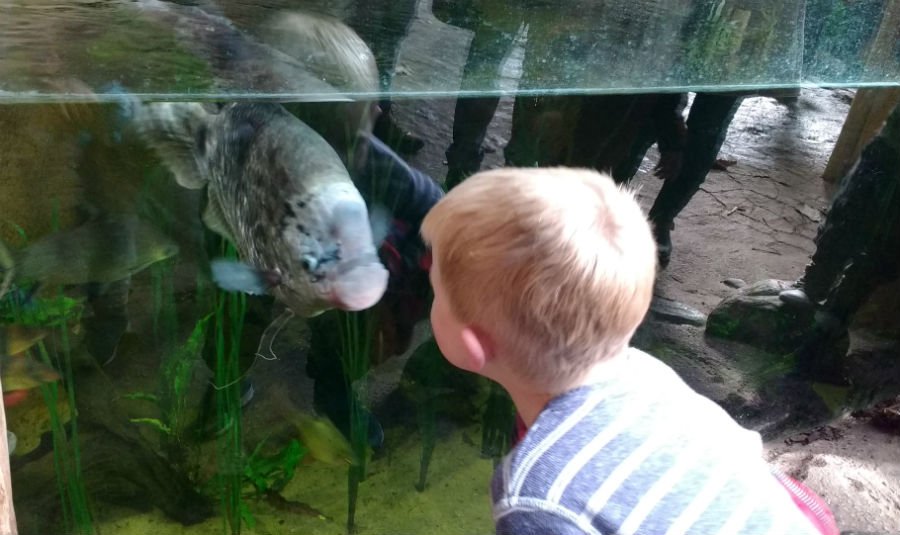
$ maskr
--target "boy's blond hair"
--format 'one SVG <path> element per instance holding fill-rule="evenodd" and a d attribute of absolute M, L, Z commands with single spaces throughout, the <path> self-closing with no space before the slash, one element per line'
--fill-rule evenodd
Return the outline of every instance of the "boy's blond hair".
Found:
<path fill-rule="evenodd" d="M 624 349 L 649 308 L 656 269 L 656 248 L 647 219 L 629 190 L 616 186 L 608 176 L 590 170 L 559 168 L 507 168 L 477 173 L 450 191 L 427 215 L 422 225 L 422 238 L 433 246 L 450 308 L 463 323 L 486 329 L 504 354 L 517 361 L 510 364 L 522 377 L 553 390 L 564 387 L 581 376 L 595 363 Z"/>

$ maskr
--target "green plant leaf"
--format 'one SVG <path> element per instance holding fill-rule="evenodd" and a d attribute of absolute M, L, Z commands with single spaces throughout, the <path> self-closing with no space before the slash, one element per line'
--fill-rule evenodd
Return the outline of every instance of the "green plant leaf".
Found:
<path fill-rule="evenodd" d="M 164 423 L 158 419 L 154 418 L 132 418 L 128 420 L 132 423 L 148 425 L 170 436 L 172 433 L 171 429 Z"/>

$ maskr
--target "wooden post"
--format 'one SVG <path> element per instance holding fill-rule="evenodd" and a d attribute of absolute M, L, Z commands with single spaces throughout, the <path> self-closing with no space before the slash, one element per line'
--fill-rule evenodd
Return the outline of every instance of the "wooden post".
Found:
<path fill-rule="evenodd" d="M 900 88 L 871 88 L 858 90 L 851 106 L 849 113 L 823 175 L 825 181 L 831 183 L 839 181 L 850 169 L 858 158 L 866 144 L 875 136 L 890 113 L 900 100 Z M 885 5 L 882 12 L 882 21 L 864 59 L 866 71 L 870 76 L 883 77 L 885 72 L 894 72 L 897 67 L 893 52 L 900 35 L 900 0 L 889 0 Z"/>
<path fill-rule="evenodd" d="M 0 535 L 18 535 L 13 500 L 10 465 L 9 458 L 10 453 L 7 441 L 5 407 L 0 404 Z M 2 384 L 0 384 L 0 391 L 2 391 Z"/>
<path fill-rule="evenodd" d="M 840 180 L 851 168 L 859 157 L 864 147 L 877 134 L 887 117 L 900 101 L 900 88 L 869 88 L 858 90 L 856 94 L 834 149 L 822 177 L 826 182 L 834 183 Z"/>

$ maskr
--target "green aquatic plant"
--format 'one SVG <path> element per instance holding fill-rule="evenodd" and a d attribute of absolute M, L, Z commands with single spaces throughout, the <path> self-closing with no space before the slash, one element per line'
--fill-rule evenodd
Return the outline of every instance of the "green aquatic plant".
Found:
<path fill-rule="evenodd" d="M 256 495 L 260 497 L 272 492 L 281 492 L 294 476 L 295 470 L 308 451 L 298 440 L 292 439 L 287 445 L 275 454 L 267 456 L 261 452 L 266 440 L 261 441 L 244 463 L 244 478 L 252 487 Z"/>
<path fill-rule="evenodd" d="M 55 296 L 47 297 L 30 296 L 28 303 L 23 303 L 16 292 L 7 293 L 3 291 L 0 300 L 0 323 L 18 324 L 25 326 L 52 327 L 63 327 L 69 324 L 74 324 L 79 321 L 84 308 L 83 300 L 71 298 L 60 293 Z M 6 257 L 5 247 L 0 245 L 0 269 L 12 264 L 12 259 Z M 15 228 L 22 240 L 22 247 L 28 244 L 27 236 L 22 228 L 10 222 L 5 222 Z"/>
<path fill-rule="evenodd" d="M 133 392 L 123 396 L 128 399 L 151 402 L 158 410 L 158 417 L 145 417 L 129 418 L 130 423 L 151 428 L 159 433 L 160 448 L 171 465 L 186 473 L 189 479 L 195 483 L 199 481 L 200 464 L 197 460 L 196 452 L 199 447 L 187 438 L 189 428 L 187 399 L 193 371 L 201 353 L 209 323 L 215 312 L 210 312 L 198 320 L 185 341 L 173 349 L 176 344 L 159 340 L 175 338 L 177 325 L 171 324 L 177 320 L 171 283 L 165 283 L 166 276 L 157 278 L 154 274 L 154 333 L 158 344 L 162 345 L 164 353 L 160 369 L 157 393 Z"/>
<path fill-rule="evenodd" d="M 341 363 L 347 388 L 350 417 L 350 445 L 358 463 L 348 468 L 348 505 L 347 528 L 349 533 L 355 531 L 355 515 L 359 483 L 365 480 L 368 454 L 368 437 L 369 415 L 362 400 L 367 398 L 367 387 L 366 376 L 369 369 L 373 328 L 375 324 L 374 312 L 370 309 L 358 312 L 337 311 L 339 331 L 341 343 Z"/>
<path fill-rule="evenodd" d="M 515 407 L 507 392 L 498 384 L 490 381 L 489 394 L 482 417 L 482 436 L 481 449 L 482 455 L 492 458 L 495 464 L 506 454 L 512 443 L 512 437 L 515 426 Z"/>
<path fill-rule="evenodd" d="M 53 448 L 53 457 L 65 533 L 91 534 L 96 533 L 93 514 L 82 471 L 75 394 L 76 390 L 73 373 L 69 326 L 79 324 L 84 307 L 83 302 L 66 296 L 60 292 L 56 296 L 40 298 L 32 296 L 28 303 L 22 303 L 15 293 L 5 295 L 0 301 L 0 322 L 29 327 L 50 328 L 58 333 L 58 342 L 50 344 L 41 339 L 29 352 L 36 349 L 44 364 L 62 372 L 63 392 L 67 399 L 69 415 L 60 414 L 60 385 L 56 382 L 44 383 L 38 387 L 48 410 Z M 53 211 L 53 228 L 57 227 L 56 209 Z M 20 234 L 27 243 L 25 233 L 21 230 Z"/>
<path fill-rule="evenodd" d="M 180 443 L 187 427 L 186 415 L 187 411 L 186 397 L 193 367 L 200 354 L 209 322 L 214 314 L 210 313 L 198 320 L 186 342 L 175 351 L 163 362 L 161 377 L 162 382 L 161 387 L 160 398 L 166 422 L 173 431 L 173 435 Z"/>
<path fill-rule="evenodd" d="M 173 435 L 173 430 L 159 419 L 155 418 L 130 418 L 129 421 L 136 424 L 144 424 L 148 425 L 169 436 Z"/>
<path fill-rule="evenodd" d="M 75 394 L 75 384 L 73 378 L 71 353 L 66 328 L 61 328 L 61 359 L 58 351 L 49 351 L 43 341 L 36 344 L 44 363 L 63 370 L 63 379 L 67 396 L 70 415 L 68 433 L 65 427 L 64 420 L 59 413 L 58 404 L 60 393 L 58 383 L 49 383 L 39 386 L 50 417 L 54 462 L 66 533 L 76 533 L 83 535 L 96 533 L 93 514 L 82 471 Z"/>
<path fill-rule="evenodd" d="M 234 535 L 240 534 L 242 519 L 252 523 L 252 517 L 242 501 L 243 469 L 243 459 L 241 425 L 241 401 L 239 356 L 241 339 L 246 311 L 246 295 L 216 291 L 216 306 L 213 318 L 214 325 L 216 366 L 215 370 L 217 442 L 217 466 L 222 505 L 225 515 L 223 529 Z M 225 244 L 223 254 L 227 258 L 236 258 L 236 251 L 230 244 Z"/>
<path fill-rule="evenodd" d="M 0 219 L 0 223 L 1 223 L 12 228 L 14 234 L 18 237 L 22 245 L 27 244 L 28 238 L 26 231 L 19 225 L 14 222 L 4 219 Z"/>
<path fill-rule="evenodd" d="M 172 272 L 174 263 L 170 260 L 158 262 L 150 267 L 153 307 L 153 329 L 154 339 L 158 347 L 170 347 L 174 345 L 176 333 L 178 332 L 178 320 L 177 309 L 175 305 L 174 288 Z"/>
<path fill-rule="evenodd" d="M 48 327 L 62 327 L 68 324 L 76 323 L 81 316 L 85 305 L 82 300 L 71 298 L 63 295 L 47 298 L 32 298 L 31 302 L 26 305 L 19 302 L 14 295 L 7 295 L 0 303 L 0 323 L 15 323 L 25 326 Z"/>
<path fill-rule="evenodd" d="M 294 514 L 313 517 L 323 520 L 332 520 L 320 511 L 304 503 L 285 499 L 281 494 L 286 485 L 292 480 L 299 463 L 311 453 L 307 447 L 296 439 L 292 439 L 279 451 L 271 455 L 263 455 L 262 449 L 266 441 L 264 438 L 257 446 L 249 457 L 244 461 L 244 474 L 245 486 L 249 485 L 251 489 L 245 497 L 265 500 L 272 506 L 279 510 Z M 252 529 L 255 524 L 255 518 L 245 506 L 242 510 L 244 522 Z"/>

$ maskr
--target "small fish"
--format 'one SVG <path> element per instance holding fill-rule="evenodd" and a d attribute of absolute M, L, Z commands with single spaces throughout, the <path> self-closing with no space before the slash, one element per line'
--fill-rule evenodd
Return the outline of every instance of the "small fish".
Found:
<path fill-rule="evenodd" d="M 358 465 L 359 461 L 346 438 L 334 425 L 329 419 L 322 417 L 316 417 L 306 414 L 298 413 L 291 416 L 291 422 L 297 428 L 303 444 L 309 451 L 311 456 L 321 462 L 335 466 Z"/>
<path fill-rule="evenodd" d="M 56 382 L 61 378 L 60 374 L 49 366 L 34 360 L 23 353 L 13 355 L 0 356 L 0 380 L 4 392 L 10 392 L 35 388 L 45 383 Z"/>
<path fill-rule="evenodd" d="M 27 356 L 25 352 L 41 340 L 48 334 L 47 330 L 16 325 L 0 326 L 0 381 L 4 392 L 9 392 L 32 389 L 44 383 L 56 381 L 60 379 L 59 373 L 49 366 L 38 362 Z"/>
<path fill-rule="evenodd" d="M 266 390 L 271 399 L 271 407 L 282 421 L 289 423 L 298 433 L 303 444 L 309 451 L 311 457 L 321 462 L 336 466 L 357 465 L 359 461 L 347 439 L 328 418 L 317 415 L 312 407 L 311 396 L 300 403 L 293 402 L 288 394 L 285 385 L 274 385 Z M 292 385 L 292 390 L 307 390 L 311 393 L 311 385 Z"/>
<path fill-rule="evenodd" d="M 0 243 L 0 269 L 4 270 L 5 290 L 9 281 L 18 283 L 30 281 L 46 284 L 73 285 L 91 283 L 109 283 L 122 280 L 158 262 L 174 256 L 178 251 L 177 245 L 151 225 L 143 221 L 134 214 L 100 216 L 79 226 L 47 235 L 18 251 L 9 251 Z"/>
<path fill-rule="evenodd" d="M 43 436 L 52 429 L 51 418 L 47 403 L 41 395 L 30 395 L 14 406 L 6 406 L 7 429 L 13 429 L 17 437 L 16 455 L 22 457 L 35 450 L 40 446 Z M 55 411 L 60 425 L 66 425 L 71 419 L 74 411 L 69 407 L 67 394 L 64 387 L 60 384 Z"/>
<path fill-rule="evenodd" d="M 21 353 L 29 349 L 35 344 L 44 338 L 48 333 L 47 329 L 33 328 L 13 324 L 9 325 L 0 326 L 0 357 L 4 357 Z"/>
<path fill-rule="evenodd" d="M 379 301 L 387 287 L 388 273 L 378 258 L 366 205 L 338 155 L 322 137 L 277 103 L 232 103 L 219 107 L 198 103 L 139 103 L 132 106 L 136 128 L 169 166 L 181 186 L 192 189 L 206 188 L 208 203 L 203 219 L 207 226 L 235 245 L 242 260 L 237 265 L 232 261 L 216 261 L 213 278 L 223 288 L 254 293 L 269 292 L 299 315 L 307 318 L 332 308 L 353 311 L 369 308 Z"/>

